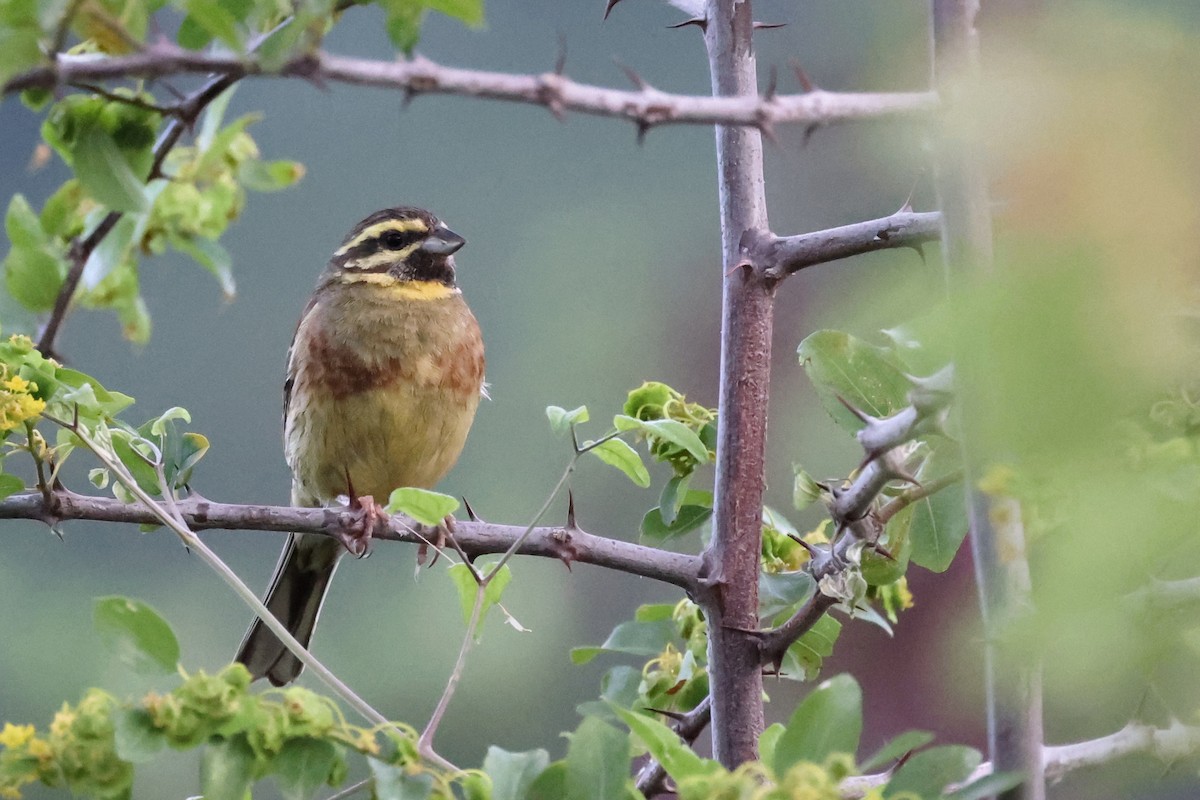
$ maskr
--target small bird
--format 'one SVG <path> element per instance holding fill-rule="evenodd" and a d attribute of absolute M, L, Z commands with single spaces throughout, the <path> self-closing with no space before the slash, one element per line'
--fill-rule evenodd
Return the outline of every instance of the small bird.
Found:
<path fill-rule="evenodd" d="M 288 353 L 284 398 L 284 455 L 293 475 L 291 496 L 293 505 L 315 507 L 334 503 L 341 494 L 364 514 L 364 533 L 368 533 L 377 513 L 367 496 L 383 501 L 398 487 L 432 488 L 450 469 L 460 454 L 484 389 L 484 350 L 479 326 L 456 284 L 454 257 L 466 241 L 428 212 L 411 206 L 380 210 L 358 223 L 331 257 L 302 315 Z M 263 603 L 307 648 L 332 576 L 345 548 L 339 539 L 315 534 L 290 534 Z M 265 676 L 278 687 L 297 678 L 303 665 L 258 618 L 249 628 L 236 657 L 256 679 Z M 343 540 L 360 555 L 365 549 L 365 540 L 351 536 Z"/>

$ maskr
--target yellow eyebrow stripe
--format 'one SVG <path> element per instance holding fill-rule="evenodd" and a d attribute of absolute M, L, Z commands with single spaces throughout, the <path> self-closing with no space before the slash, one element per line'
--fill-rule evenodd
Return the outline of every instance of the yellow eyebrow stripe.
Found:
<path fill-rule="evenodd" d="M 359 259 L 347 261 L 341 268 L 345 270 L 368 271 L 378 267 L 385 266 L 402 261 L 421 246 L 419 242 L 398 251 L 384 250 Z"/>
<path fill-rule="evenodd" d="M 376 237 L 385 232 L 391 230 L 402 232 L 414 231 L 425 232 L 429 230 L 427 225 L 422 219 L 405 219 L 397 220 L 393 219 L 373 224 L 364 229 L 359 234 L 339 248 L 333 255 L 338 256 L 343 255 L 354 247 Z"/>

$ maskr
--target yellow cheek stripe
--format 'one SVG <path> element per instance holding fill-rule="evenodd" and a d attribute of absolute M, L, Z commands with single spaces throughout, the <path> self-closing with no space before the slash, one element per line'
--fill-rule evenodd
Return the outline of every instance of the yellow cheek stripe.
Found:
<path fill-rule="evenodd" d="M 411 245 L 401 250 L 384 250 L 356 260 L 349 261 L 341 267 L 345 270 L 368 271 L 378 267 L 382 267 L 401 262 L 414 252 L 422 245 L 418 242 Z"/>
<path fill-rule="evenodd" d="M 335 252 L 335 256 L 343 255 L 351 249 L 366 241 L 376 238 L 383 233 L 392 230 L 402 232 L 414 231 L 427 232 L 429 227 L 422 219 L 408 219 L 406 220 L 386 220 L 369 226 L 348 242 L 343 245 Z"/>
<path fill-rule="evenodd" d="M 387 289 L 389 294 L 405 299 L 428 300 L 441 299 L 462 293 L 460 289 L 435 281 L 402 281 L 387 273 L 347 273 L 338 277 L 342 284 L 372 284 Z"/>

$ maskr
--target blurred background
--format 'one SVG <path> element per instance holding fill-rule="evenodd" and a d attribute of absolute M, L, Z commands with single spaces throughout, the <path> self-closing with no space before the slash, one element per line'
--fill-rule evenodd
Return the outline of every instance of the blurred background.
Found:
<path fill-rule="evenodd" d="M 630 124 L 573 114 L 562 124 L 544 109 L 450 97 L 420 97 L 404 109 L 399 94 L 335 85 L 326 90 L 298 81 L 258 80 L 240 86 L 228 113 L 263 112 L 252 131 L 266 158 L 292 158 L 308 168 L 300 185 L 279 194 L 254 195 L 223 243 L 234 257 L 238 296 L 227 304 L 209 275 L 181 255 L 146 260 L 140 276 L 155 328 L 149 345 L 131 347 L 110 315 L 78 311 L 69 318 L 60 347 L 70 363 L 138 400 L 126 417 L 138 421 L 183 404 L 213 446 L 192 482 L 206 497 L 227 502 L 286 503 L 290 484 L 279 437 L 285 349 L 318 272 L 350 226 L 372 210 L 397 203 L 426 206 L 468 239 L 458 258 L 460 283 L 485 332 L 492 400 L 482 405 L 462 459 L 439 489 L 466 497 L 485 519 L 523 524 L 537 510 L 568 459 L 568 446 L 549 432 L 543 408 L 587 404 L 598 421 L 618 411 L 627 390 L 649 379 L 665 381 L 705 405 L 716 405 L 721 280 L 713 134 L 704 126 L 655 128 L 640 147 Z M 62 542 L 35 523 L 6 522 L 0 546 L 0 719 L 45 724 L 59 703 L 96 684 L 123 696 L 145 692 L 105 655 L 91 627 L 91 599 L 112 593 L 137 597 L 155 606 L 181 635 L 184 668 L 214 670 L 229 661 L 250 619 L 245 607 L 168 533 L 72 522 Z M 578 703 L 594 698 L 611 657 L 572 667 L 568 648 L 599 642 L 642 603 L 678 600 L 667 587 L 578 565 L 519 558 L 505 605 L 531 632 L 519 633 L 490 617 L 441 732 L 437 749 L 457 764 L 478 765 L 488 744 L 562 754 Z M 921 315 L 941 297 L 942 273 L 936 247 L 923 259 L 911 251 L 880 253 L 806 270 L 781 286 L 776 317 L 767 500 L 789 510 L 794 461 L 819 478 L 845 475 L 857 465 L 861 451 L 822 411 L 794 357 L 796 344 L 812 331 L 832 326 L 866 337 Z M 849 670 L 865 688 L 864 753 L 909 727 L 936 731 L 940 742 L 984 745 L 980 640 L 969 556 L 965 549 L 947 574 L 908 573 L 917 606 L 903 615 L 893 638 L 866 624 L 848 624 L 824 675 Z M 343 563 L 313 647 L 318 656 L 385 715 L 421 726 L 434 707 L 464 630 L 457 599 L 440 566 L 416 572 L 413 548 L 382 543 L 369 559 Z M 627 85 L 614 57 L 666 92 L 708 93 L 706 52 L 695 28 L 667 30 L 683 16 L 664 3 L 626 0 L 602 23 L 602 3 L 489 2 L 483 31 L 431 16 L 418 51 L 447 65 L 526 73 L 552 70 L 561 38 L 571 78 L 601 85 Z M 1089 68 L 1093 58 L 1147 104 L 1118 141 L 1168 125 L 1166 146 L 1192 156 L 1176 163 L 1185 205 L 1196 197 L 1195 100 L 1165 78 L 1195 82 L 1173 56 L 1200 24 L 1195 2 L 1070 4 L 1066 19 L 1103 20 L 1111 42 L 1161 44 L 1167 54 L 1131 74 L 1081 36 L 1067 55 L 1047 54 L 1037 3 L 993 4 L 984 9 L 984 53 L 1017 93 L 1054 83 L 1040 67 Z M 934 208 L 926 132 L 914 124 L 882 122 L 817 130 L 807 142 L 800 128 L 784 127 L 766 148 L 771 227 L 783 235 L 884 216 L 911 200 L 917 211 Z M 758 18 L 788 26 L 757 34 L 760 75 L 777 68 L 781 92 L 799 91 L 788 64 L 794 58 L 821 88 L 856 91 L 916 90 L 928 86 L 927 4 L 916 0 L 756 4 Z M 1135 665 L 1095 657 L 1060 673 L 1048 665 L 1047 734 L 1053 743 L 1104 735 L 1144 710 L 1148 691 Z M 632 541 L 662 482 L 645 492 L 599 462 L 584 461 L 573 482 L 580 525 L 590 532 Z M 41 119 L 10 97 L 0 107 L 0 197 L 23 192 L 36 209 L 68 174 L 60 163 L 29 170 Z M 1193 769 L 1134 759 L 1067 779 L 1053 797 L 1192 797 L 1199 786 Z M 283 542 L 280 535 L 208 532 L 203 536 L 255 589 L 264 587 Z M 376 9 L 353 9 L 325 44 L 333 52 L 379 58 L 393 56 Z M 196 784 L 195 758 L 175 755 L 137 775 L 136 798 L 185 797 Z M 1018 79 L 986 36 L 1002 29 L 1028 36 Z M 769 682 L 771 720 L 786 719 L 808 686 Z M 1013 224 L 1048 220 L 1060 195 L 1041 191 L 1043 202 Z M 1011 197 L 1046 189 L 1030 161 Z M 1087 146 L 1045 136 L 1042 167 L 1059 162 L 1056 145 Z M 789 515 L 805 530 L 821 519 L 812 509 Z M 1130 285 L 1153 266 L 1123 264 Z M 1073 585 L 1073 592 L 1104 591 L 1103 585 Z M 998 197 L 1001 229 L 1011 207 Z M 1119 54 L 1136 63 L 1136 46 Z M 679 546 L 699 550 L 695 535 Z"/>

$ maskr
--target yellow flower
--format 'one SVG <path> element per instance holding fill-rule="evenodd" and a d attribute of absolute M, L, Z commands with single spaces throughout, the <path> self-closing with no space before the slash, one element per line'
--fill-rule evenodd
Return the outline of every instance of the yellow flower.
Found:
<path fill-rule="evenodd" d="M 9 369 L 5 366 L 0 369 L 0 431 L 9 431 L 38 416 L 44 411 L 45 404 L 43 400 L 34 397 L 32 393 L 37 391 L 37 385 L 17 375 L 6 377 Z"/>
<path fill-rule="evenodd" d="M 22 796 L 18 789 L 10 787 L 0 787 L 0 798 L 5 798 L 5 800 L 19 800 Z"/>
<path fill-rule="evenodd" d="M 6 723 L 3 729 L 0 733 L 0 743 L 8 748 L 15 748 L 22 747 L 33 739 L 35 734 L 34 726 L 30 725 L 16 726 L 11 723 Z"/>

